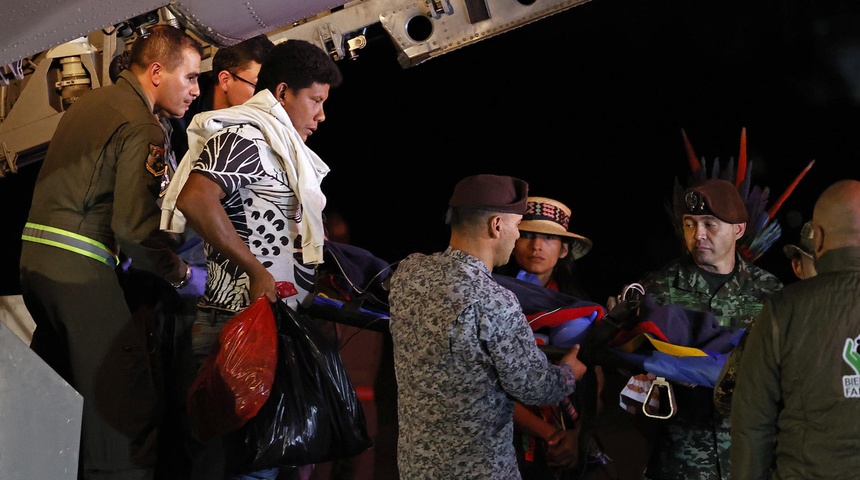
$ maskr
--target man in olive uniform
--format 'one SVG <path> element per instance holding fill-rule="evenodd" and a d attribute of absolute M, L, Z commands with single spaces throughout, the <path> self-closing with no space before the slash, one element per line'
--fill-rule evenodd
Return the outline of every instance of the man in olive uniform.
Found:
<path fill-rule="evenodd" d="M 720 179 L 707 179 L 686 189 L 684 197 L 683 229 L 687 254 L 665 266 L 661 270 L 647 274 L 640 283 L 659 305 L 672 304 L 714 314 L 723 327 L 746 328 L 762 307 L 763 299 L 782 288 L 782 283 L 773 275 L 745 261 L 736 250 L 736 242 L 743 237 L 749 216 L 743 201 L 733 183 Z M 712 400 L 713 391 L 704 387 L 689 388 L 674 386 L 679 413 L 670 419 L 658 421 L 658 433 L 647 471 L 648 479 L 729 479 L 730 424 L 727 417 L 715 410 Z"/>
<path fill-rule="evenodd" d="M 767 300 L 750 331 L 746 349 L 738 369 L 737 386 L 731 415 L 733 444 L 731 455 L 733 477 L 740 479 L 781 478 L 857 478 L 860 467 L 860 439 L 856 420 L 860 415 L 860 357 L 858 350 L 860 328 L 860 184 L 857 180 L 847 179 L 835 182 L 821 194 L 814 207 L 812 225 L 812 248 L 818 275 L 790 285 Z"/>
<path fill-rule="evenodd" d="M 115 272 L 119 251 L 134 259 L 134 267 L 156 274 L 181 289 L 194 285 L 188 265 L 174 253 L 167 235 L 159 230 L 160 211 L 156 202 L 166 168 L 164 153 L 168 142 L 157 115 L 181 117 L 200 92 L 197 85 L 202 49 L 197 41 L 173 26 L 157 25 L 141 36 L 132 44 L 129 69 L 121 73 L 117 83 L 85 94 L 64 113 L 50 144 L 35 187 L 28 221 L 24 230 L 20 269 L 23 298 L 37 325 L 30 347 L 83 396 L 84 403 L 79 463 L 80 479 L 152 479 L 156 460 L 158 405 L 144 327 L 134 320 Z"/>

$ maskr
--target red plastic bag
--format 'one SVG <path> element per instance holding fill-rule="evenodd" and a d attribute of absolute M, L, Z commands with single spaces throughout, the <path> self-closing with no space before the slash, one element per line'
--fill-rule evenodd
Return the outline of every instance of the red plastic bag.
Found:
<path fill-rule="evenodd" d="M 219 333 L 218 341 L 204 361 L 191 386 L 186 400 L 188 415 L 200 438 L 205 439 L 238 429 L 255 416 L 270 395 L 277 363 L 277 349 L 278 335 L 270 301 L 263 295 L 227 321 Z"/>

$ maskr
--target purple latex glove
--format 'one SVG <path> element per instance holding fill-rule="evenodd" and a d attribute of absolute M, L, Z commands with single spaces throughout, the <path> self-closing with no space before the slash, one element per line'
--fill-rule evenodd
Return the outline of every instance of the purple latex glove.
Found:
<path fill-rule="evenodd" d="M 189 265 L 191 272 L 191 276 L 187 284 L 176 290 L 182 298 L 196 298 L 202 296 L 204 293 L 207 276 L 207 272 L 206 268 L 192 265 Z"/>

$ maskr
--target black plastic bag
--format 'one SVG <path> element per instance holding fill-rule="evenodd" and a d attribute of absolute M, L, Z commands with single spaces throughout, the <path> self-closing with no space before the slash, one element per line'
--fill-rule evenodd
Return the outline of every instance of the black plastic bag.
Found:
<path fill-rule="evenodd" d="M 364 412 L 335 345 L 325 336 L 313 319 L 292 309 L 283 302 L 277 301 L 272 306 L 278 329 L 278 363 L 270 396 L 255 417 L 240 429 L 228 435 L 226 454 L 229 471 L 246 472 L 282 466 L 295 466 L 327 462 L 353 456 L 371 447 L 372 443 L 367 433 Z"/>

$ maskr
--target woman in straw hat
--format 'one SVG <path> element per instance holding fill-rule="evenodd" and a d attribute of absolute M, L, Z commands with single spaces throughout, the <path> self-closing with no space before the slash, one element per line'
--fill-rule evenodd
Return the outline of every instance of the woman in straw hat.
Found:
<path fill-rule="evenodd" d="M 547 287 L 583 300 L 590 300 L 577 285 L 573 272 L 574 261 L 588 253 L 592 246 L 592 240 L 568 230 L 571 216 L 571 209 L 557 200 L 544 197 L 528 197 L 527 210 L 519 226 L 520 237 L 516 242 L 511 261 L 497 272 Z"/>
<path fill-rule="evenodd" d="M 495 272 L 540 285 L 583 300 L 589 300 L 575 282 L 573 271 L 574 261 L 585 255 L 592 248 L 592 241 L 584 236 L 568 231 L 572 211 L 564 204 L 551 198 L 531 196 L 527 200 L 527 209 L 519 226 L 520 236 L 516 241 L 509 263 Z M 579 424 L 565 424 L 557 406 L 526 406 L 516 403 L 514 417 L 516 446 L 521 473 L 524 480 L 539 479 L 565 478 L 569 476 L 566 472 L 578 465 L 579 456 Z"/>

